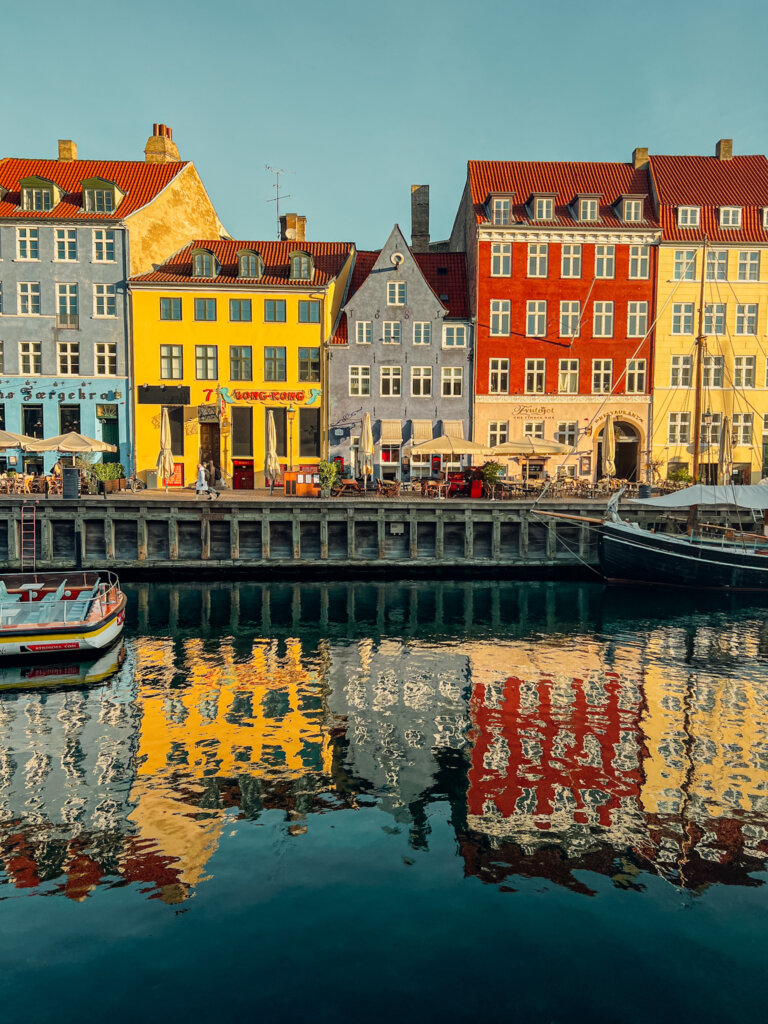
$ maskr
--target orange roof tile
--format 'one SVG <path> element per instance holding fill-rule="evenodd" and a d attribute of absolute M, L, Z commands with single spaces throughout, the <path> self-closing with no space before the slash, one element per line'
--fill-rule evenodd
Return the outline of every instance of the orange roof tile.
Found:
<path fill-rule="evenodd" d="M 594 226 L 574 219 L 569 203 L 578 195 L 602 195 L 599 212 L 602 226 L 627 229 L 659 226 L 653 210 L 647 169 L 635 169 L 632 164 L 600 162 L 589 163 L 529 161 L 468 161 L 468 173 L 472 200 L 478 223 L 488 222 L 487 199 L 493 193 L 515 193 L 511 220 L 515 222 L 540 224 L 531 220 L 526 204 L 533 193 L 555 194 L 555 219 L 545 224 L 571 228 L 582 226 L 589 228 Z M 645 196 L 644 221 L 628 224 L 622 220 L 613 204 L 624 195 Z"/>
<path fill-rule="evenodd" d="M 53 159 L 33 159 L 5 158 L 0 160 L 0 189 L 6 189 L 7 193 L 0 201 L 0 218 L 107 220 L 119 221 L 146 205 L 171 182 L 188 163 L 184 161 L 165 164 L 148 164 L 142 161 L 79 160 L 64 162 Z M 31 211 L 21 210 L 20 180 L 36 176 L 55 182 L 65 194 L 62 199 L 51 211 Z M 125 194 L 117 209 L 111 213 L 97 213 L 83 210 L 82 182 L 93 177 L 102 178 L 115 184 Z"/>

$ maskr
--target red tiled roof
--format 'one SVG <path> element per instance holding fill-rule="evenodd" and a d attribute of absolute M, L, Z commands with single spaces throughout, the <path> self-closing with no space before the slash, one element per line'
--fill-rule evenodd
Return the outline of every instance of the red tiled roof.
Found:
<path fill-rule="evenodd" d="M 338 275 L 354 247 L 352 243 L 279 241 L 245 241 L 244 240 L 198 240 L 185 247 L 155 270 L 132 278 L 130 282 L 183 283 L 253 287 L 255 286 L 294 285 L 298 287 L 318 287 L 326 285 Z M 220 274 L 214 278 L 192 277 L 192 252 L 199 248 L 213 252 L 220 264 Z M 264 275 L 257 280 L 239 278 L 237 254 L 245 250 L 259 253 L 264 263 Z M 314 276 L 311 281 L 290 279 L 290 254 L 297 251 L 305 252 L 312 256 L 314 264 Z"/>
<path fill-rule="evenodd" d="M 472 200 L 478 224 L 488 221 L 487 200 L 492 193 L 515 193 L 512 221 L 560 226 L 594 228 L 593 224 L 584 224 L 574 218 L 569 205 L 577 195 L 602 195 L 600 206 L 601 226 L 626 229 L 659 226 L 653 211 L 647 169 L 636 169 L 629 163 L 596 163 L 521 161 L 468 161 L 468 173 Z M 531 221 L 526 204 L 533 193 L 555 193 L 555 220 L 547 222 Z M 613 204 L 623 195 L 645 195 L 644 214 L 645 220 L 631 225 L 624 222 Z"/>
<path fill-rule="evenodd" d="M 36 219 L 121 220 L 147 204 L 172 181 L 189 162 L 184 161 L 165 164 L 150 164 L 140 161 L 79 160 L 68 162 L 61 162 L 57 160 L 5 158 L 0 160 L 0 189 L 9 190 L 0 202 L 0 217 L 27 218 Z M 21 210 L 20 180 L 35 176 L 55 182 L 64 192 L 62 200 L 49 211 L 31 211 Z M 82 181 L 95 177 L 102 178 L 115 184 L 125 196 L 113 213 L 97 213 L 83 210 Z"/>
<path fill-rule="evenodd" d="M 687 241 L 701 240 L 706 236 L 709 240 L 722 242 L 739 241 L 768 242 L 768 234 L 762 225 L 762 207 L 768 207 L 768 161 L 764 155 L 734 157 L 730 160 L 721 160 L 713 156 L 650 156 L 651 171 L 659 200 L 664 239 Z M 701 208 L 699 229 L 677 228 L 677 206 L 697 206 Z M 720 229 L 718 208 L 722 206 L 742 207 L 742 223 L 739 229 Z"/>

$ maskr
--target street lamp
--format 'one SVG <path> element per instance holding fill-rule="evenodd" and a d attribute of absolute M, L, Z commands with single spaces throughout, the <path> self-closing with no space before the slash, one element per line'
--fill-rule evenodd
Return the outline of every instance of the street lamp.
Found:
<path fill-rule="evenodd" d="M 290 404 L 286 411 L 289 429 L 288 462 L 288 471 L 291 472 L 293 468 L 292 462 L 293 450 L 293 424 L 296 413 L 296 410 L 292 404 Z"/>

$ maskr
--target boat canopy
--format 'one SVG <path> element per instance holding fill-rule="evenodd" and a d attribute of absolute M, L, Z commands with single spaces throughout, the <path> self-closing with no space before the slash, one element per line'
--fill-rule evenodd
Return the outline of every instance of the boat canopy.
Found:
<path fill-rule="evenodd" d="M 634 505 L 662 509 L 683 509 L 695 506 L 715 508 L 735 508 L 755 510 L 768 510 L 768 485 L 724 485 L 720 486 L 697 484 L 662 496 L 642 499 L 632 499 L 630 503 Z"/>

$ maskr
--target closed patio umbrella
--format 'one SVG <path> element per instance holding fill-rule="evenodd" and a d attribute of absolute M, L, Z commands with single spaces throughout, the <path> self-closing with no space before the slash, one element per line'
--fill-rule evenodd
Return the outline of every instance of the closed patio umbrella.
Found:
<path fill-rule="evenodd" d="M 87 437 L 75 432 L 70 432 L 50 438 L 38 440 L 31 440 L 26 446 L 26 450 L 32 452 L 46 452 L 55 451 L 67 454 L 76 454 L 105 452 L 116 453 L 117 447 L 108 443 Z"/>
<path fill-rule="evenodd" d="M 273 492 L 275 483 L 280 474 L 280 466 L 277 451 L 276 431 L 273 412 L 270 408 L 267 415 L 267 430 L 266 445 L 265 468 L 265 480 L 269 482 L 270 489 L 270 493 Z"/>
<path fill-rule="evenodd" d="M 603 475 L 606 477 L 613 477 L 616 472 L 615 460 L 616 454 L 616 440 L 614 426 L 610 414 L 606 419 L 603 430 L 602 441 L 602 463 Z"/>
<path fill-rule="evenodd" d="M 364 478 L 364 484 L 366 490 L 367 488 L 367 478 L 373 474 L 374 447 L 370 414 L 366 412 L 363 418 L 359 448 L 359 452 L 361 464 L 361 474 Z"/>
<path fill-rule="evenodd" d="M 731 483 L 732 469 L 732 441 L 729 416 L 723 418 L 720 436 L 718 459 L 718 474 L 717 483 L 723 485 Z"/>
<path fill-rule="evenodd" d="M 160 437 L 160 451 L 156 465 L 158 477 L 164 480 L 166 494 L 168 490 L 168 480 L 173 477 L 174 471 L 174 461 L 173 457 L 171 435 L 168 411 L 167 407 L 163 407 L 162 411 Z"/>

